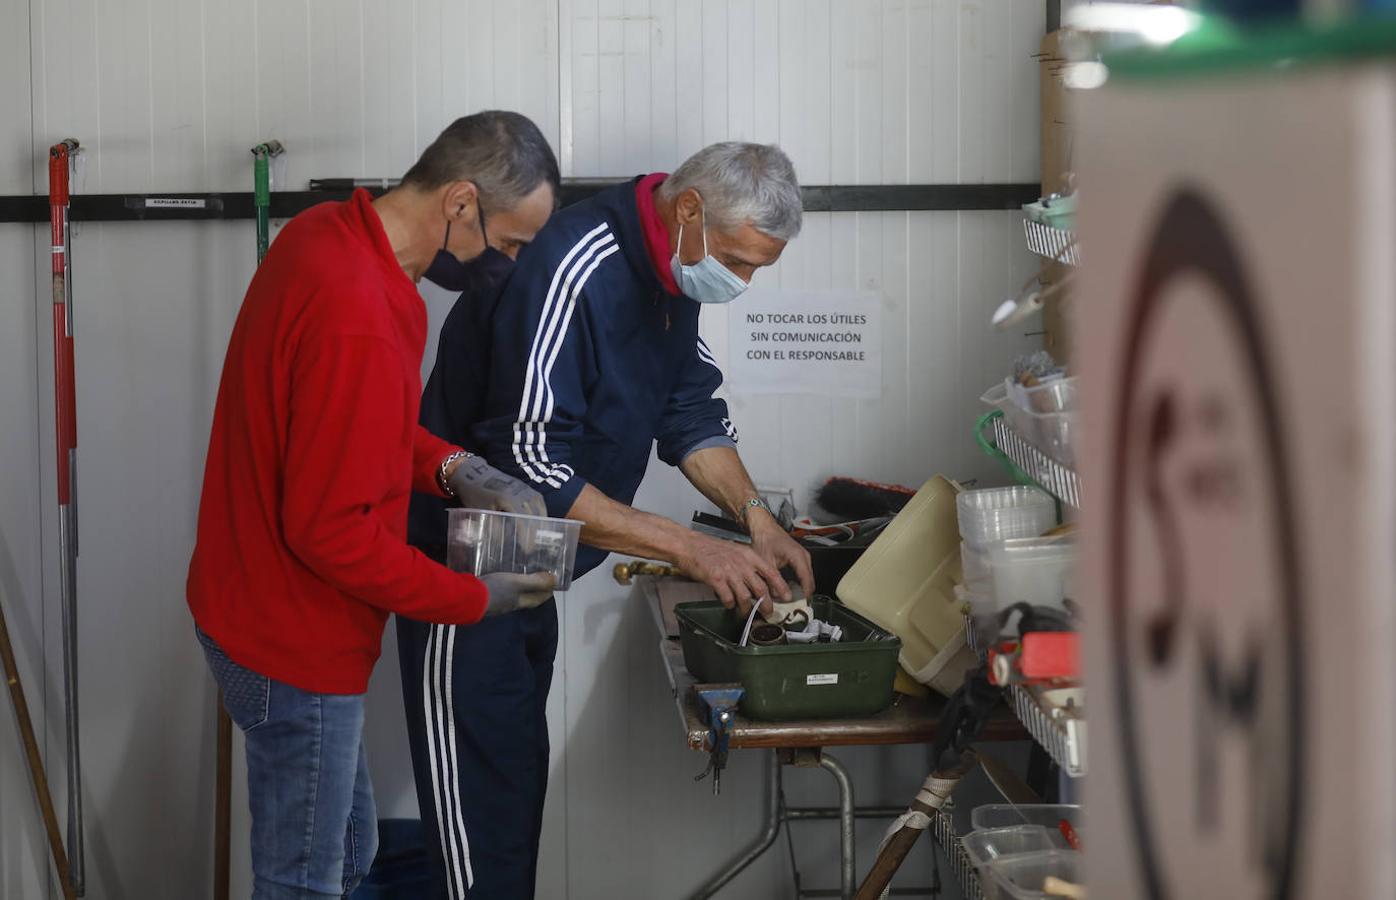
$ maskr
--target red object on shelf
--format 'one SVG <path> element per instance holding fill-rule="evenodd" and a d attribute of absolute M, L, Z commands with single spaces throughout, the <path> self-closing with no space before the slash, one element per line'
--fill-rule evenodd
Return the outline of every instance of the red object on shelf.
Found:
<path fill-rule="evenodd" d="M 1075 632 L 1036 632 L 1023 635 L 1018 663 L 1018 668 L 1027 681 L 1077 679 L 1080 673 L 1079 650 L 1079 635 Z"/>
<path fill-rule="evenodd" d="M 1016 642 L 1004 642 L 989 650 L 990 682 L 1001 686 L 1008 684 L 1047 684 L 1077 680 L 1080 672 L 1079 635 L 1075 632 L 1031 632 L 1024 635 Z"/>
<path fill-rule="evenodd" d="M 1076 831 L 1069 820 L 1064 818 L 1059 820 L 1058 824 L 1058 828 L 1064 839 L 1072 850 L 1080 851 L 1082 848 L 1080 838 Z"/>

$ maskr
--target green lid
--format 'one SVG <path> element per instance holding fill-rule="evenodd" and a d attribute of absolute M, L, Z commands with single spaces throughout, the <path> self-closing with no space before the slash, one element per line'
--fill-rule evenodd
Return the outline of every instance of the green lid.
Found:
<path fill-rule="evenodd" d="M 1164 48 L 1122 51 L 1103 58 L 1111 77 L 1129 81 L 1195 77 L 1232 72 L 1248 72 L 1347 63 L 1365 59 L 1396 56 L 1396 16 L 1363 16 L 1321 26 L 1290 21 L 1285 24 L 1239 29 L 1215 17 L 1204 18 L 1203 24 Z"/>

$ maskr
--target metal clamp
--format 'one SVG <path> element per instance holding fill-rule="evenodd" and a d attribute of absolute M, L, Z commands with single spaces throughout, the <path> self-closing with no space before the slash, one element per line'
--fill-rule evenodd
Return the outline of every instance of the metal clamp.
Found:
<path fill-rule="evenodd" d="M 707 766 L 694 780 L 698 782 L 712 773 L 714 795 L 720 794 L 721 773 L 727 763 L 732 723 L 739 702 L 744 693 L 742 685 L 707 685 L 694 688 L 706 708 L 709 727 L 710 754 Z"/>

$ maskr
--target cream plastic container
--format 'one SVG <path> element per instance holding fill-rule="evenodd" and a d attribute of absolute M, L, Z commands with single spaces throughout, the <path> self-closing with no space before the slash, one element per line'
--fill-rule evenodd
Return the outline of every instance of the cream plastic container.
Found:
<path fill-rule="evenodd" d="M 960 687 L 967 672 L 977 664 L 977 658 L 967 644 L 962 606 L 954 591 L 961 578 L 960 542 L 956 508 L 959 485 L 939 474 L 925 484 L 840 581 L 836 593 L 842 602 L 902 640 L 899 662 L 914 679 L 947 696 Z"/>

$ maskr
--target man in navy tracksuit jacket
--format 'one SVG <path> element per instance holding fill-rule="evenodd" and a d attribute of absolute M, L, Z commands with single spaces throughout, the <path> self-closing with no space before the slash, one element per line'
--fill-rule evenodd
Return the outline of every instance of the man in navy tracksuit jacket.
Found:
<path fill-rule="evenodd" d="M 712 396 L 723 377 L 698 331 L 700 302 L 730 302 L 758 269 L 775 261 L 800 224 L 799 189 L 789 160 L 777 147 L 728 143 L 706 147 L 668 177 L 658 173 L 623 183 L 558 213 L 519 256 L 513 272 L 494 295 L 461 298 L 443 325 L 436 365 L 424 392 L 421 416 L 428 430 L 473 450 L 542 493 L 550 515 L 585 521 L 574 574 L 580 577 L 614 551 L 672 561 L 742 612 L 765 597 L 790 598 L 782 568 L 793 570 L 807 593 L 812 592 L 808 555 L 784 532 L 763 504 L 735 450 L 736 436 L 725 402 Z M 558 637 L 555 600 L 541 606 L 461 629 L 398 619 L 403 685 L 421 813 L 443 876 L 437 896 L 512 899 L 532 897 L 549 755 L 545 709 Z M 656 441 L 661 460 L 680 469 L 700 491 L 747 526 L 751 547 L 702 536 L 671 521 L 630 508 Z M 411 540 L 438 559 L 444 555 L 445 504 L 418 494 L 412 502 Z"/>

